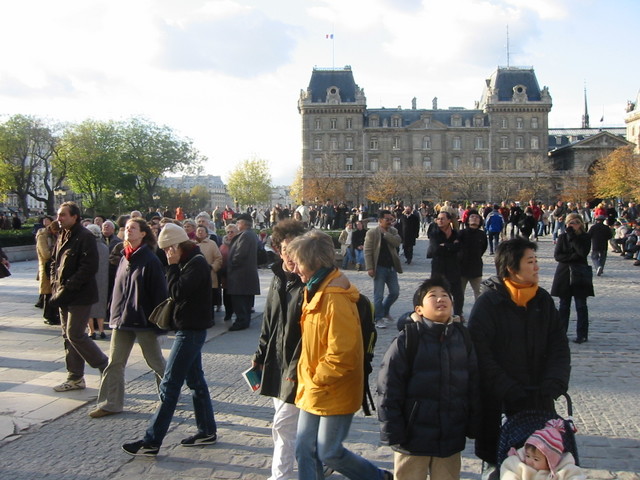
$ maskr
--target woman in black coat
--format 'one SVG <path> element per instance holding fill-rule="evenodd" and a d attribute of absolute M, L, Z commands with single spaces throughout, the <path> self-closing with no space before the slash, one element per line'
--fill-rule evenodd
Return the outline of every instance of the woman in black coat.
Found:
<path fill-rule="evenodd" d="M 476 439 L 475 448 L 476 455 L 483 460 L 483 478 L 498 479 L 499 468 L 496 464 L 497 446 L 502 412 L 510 415 L 528 409 L 541 409 L 553 411 L 554 399 L 567 392 L 570 373 L 570 355 L 564 326 L 560 320 L 552 298 L 546 291 L 538 286 L 537 244 L 521 237 L 517 237 L 499 244 L 495 259 L 497 275 L 482 283 L 484 291 L 475 303 L 469 319 L 469 328 L 476 350 L 479 365 L 482 401 L 482 427 Z"/>
<path fill-rule="evenodd" d="M 587 296 L 594 296 L 594 291 L 592 281 L 589 275 L 583 281 L 579 282 L 574 278 L 573 286 L 571 279 L 571 269 L 578 269 L 585 272 L 590 272 L 587 259 L 591 246 L 591 236 L 585 231 L 584 221 L 578 213 L 570 213 L 566 219 L 566 233 L 560 235 L 555 247 L 554 258 L 558 263 L 551 290 L 551 295 L 559 297 L 559 314 L 566 331 L 568 330 L 571 302 L 571 298 L 574 298 L 577 316 L 577 336 L 574 340 L 575 343 L 583 343 L 588 341 L 588 330 L 589 322 L 588 317 Z"/>
<path fill-rule="evenodd" d="M 207 330 L 212 324 L 211 311 L 212 283 L 210 266 L 197 245 L 188 239 L 186 232 L 176 224 L 167 223 L 158 237 L 158 245 L 165 251 L 168 263 L 167 280 L 169 294 L 175 303 L 173 318 L 176 330 L 174 343 L 168 358 L 163 378 L 159 388 L 161 402 L 151 421 L 143 439 L 121 445 L 123 450 L 130 455 L 155 457 L 168 430 L 179 399 L 182 386 L 186 382 L 191 391 L 198 432 L 180 442 L 182 446 L 213 445 L 217 439 L 217 428 L 208 388 L 202 368 L 201 350 L 206 338 Z"/>

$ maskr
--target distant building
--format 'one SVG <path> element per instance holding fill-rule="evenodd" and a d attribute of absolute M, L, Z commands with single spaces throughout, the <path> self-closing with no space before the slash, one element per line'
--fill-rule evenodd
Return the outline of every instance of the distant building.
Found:
<path fill-rule="evenodd" d="M 635 101 L 628 101 L 626 110 L 627 114 L 625 118 L 626 128 L 626 139 L 634 143 L 635 147 L 634 151 L 636 154 L 640 154 L 640 91 L 639 91 Z"/>
<path fill-rule="evenodd" d="M 514 192 L 526 190 L 533 176 L 546 175 L 549 187 L 545 201 L 554 200 L 562 190 L 562 179 L 567 172 L 556 168 L 557 161 L 582 175 L 587 174 L 589 155 L 572 155 L 571 162 L 560 149 L 552 159 L 548 154 L 551 140 L 548 119 L 553 101 L 547 87 L 540 88 L 533 67 L 499 67 L 485 82 L 481 98 L 472 109 L 453 107 L 442 109 L 434 98 L 430 109 L 418 109 L 415 97 L 410 109 L 396 108 L 367 109 L 365 91 L 356 84 L 350 66 L 339 69 L 314 68 L 308 87 L 300 93 L 298 108 L 302 121 L 302 168 L 304 185 L 322 175 L 344 181 L 344 200 L 353 204 L 365 201 L 367 181 L 379 171 L 402 172 L 409 170 L 427 179 L 450 178 L 458 171 L 477 178 L 469 197 L 460 199 L 496 200 L 505 195 L 502 186 L 508 181 L 514 185 Z M 608 142 L 609 151 L 625 141 L 616 133 L 599 136 L 598 142 Z M 567 146 L 575 141 L 568 139 L 552 147 L 575 152 L 587 144 Z M 593 154 L 598 150 L 592 142 L 588 142 Z M 584 125 L 588 126 L 588 115 L 585 109 Z M 532 163 L 541 172 L 533 173 Z M 427 200 L 441 200 L 434 195 Z M 331 172 L 326 166 L 330 158 Z"/>
<path fill-rule="evenodd" d="M 159 180 L 159 185 L 165 188 L 175 189 L 179 192 L 186 193 L 190 193 L 194 186 L 202 186 L 206 188 L 210 195 L 210 201 L 206 208 L 207 210 L 211 210 L 218 206 L 222 208 L 226 205 L 233 205 L 233 200 L 228 194 L 225 185 L 220 176 L 208 175 L 198 175 L 196 176 L 185 175 L 178 177 L 164 177 Z"/>

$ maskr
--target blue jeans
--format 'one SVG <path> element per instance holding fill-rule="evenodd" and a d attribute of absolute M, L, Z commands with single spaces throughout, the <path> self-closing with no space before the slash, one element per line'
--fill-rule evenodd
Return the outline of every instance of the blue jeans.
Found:
<path fill-rule="evenodd" d="M 490 232 L 492 231 L 488 232 L 488 242 L 490 249 L 490 253 L 493 254 L 497 248 L 498 245 L 500 241 L 500 233 L 502 232 Z"/>
<path fill-rule="evenodd" d="M 353 260 L 354 259 L 353 250 L 350 245 L 348 246 L 345 251 L 345 252 L 342 263 L 342 269 L 346 269 Z"/>
<path fill-rule="evenodd" d="M 298 464 L 298 480 L 324 480 L 323 463 L 348 478 L 354 480 L 375 480 L 382 479 L 383 472 L 370 462 L 362 457 L 344 448 L 342 443 L 348 434 L 353 414 L 320 416 L 309 413 L 301 410 L 299 415 L 296 442 L 296 457 Z"/>
<path fill-rule="evenodd" d="M 393 267 L 384 267 L 377 265 L 374 278 L 374 302 L 375 320 L 377 321 L 388 315 L 391 307 L 399 296 L 399 286 L 397 272 Z M 389 291 L 388 296 L 384 299 L 384 288 L 386 284 Z"/>
<path fill-rule="evenodd" d="M 365 265 L 364 252 L 363 250 L 356 249 L 354 250 L 355 254 L 355 263 L 361 265 L 363 269 Z"/>
<path fill-rule="evenodd" d="M 556 221 L 555 224 L 552 235 L 553 241 L 556 242 L 559 233 L 565 233 L 566 231 L 565 222 L 563 221 Z"/>
<path fill-rule="evenodd" d="M 163 378 L 159 388 L 161 403 L 151 420 L 143 440 L 146 445 L 160 446 L 168 430 L 180 396 L 182 386 L 186 380 L 187 385 L 191 390 L 197 428 L 199 433 L 210 435 L 217 432 L 217 428 L 208 388 L 202 369 L 201 356 L 201 350 L 206 338 L 206 330 L 177 330 L 174 343 L 168 358 Z"/>

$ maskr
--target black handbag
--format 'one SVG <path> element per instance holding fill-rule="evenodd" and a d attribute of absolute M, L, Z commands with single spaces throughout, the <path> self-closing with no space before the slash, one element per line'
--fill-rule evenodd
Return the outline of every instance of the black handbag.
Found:
<path fill-rule="evenodd" d="M 569 264 L 570 283 L 569 281 L 571 287 L 577 287 L 592 286 L 593 274 L 591 266 L 583 264 Z"/>
<path fill-rule="evenodd" d="M 148 319 L 149 322 L 155 324 L 159 328 L 163 330 L 171 330 L 175 329 L 173 318 L 175 303 L 174 298 L 169 297 L 155 307 Z"/>

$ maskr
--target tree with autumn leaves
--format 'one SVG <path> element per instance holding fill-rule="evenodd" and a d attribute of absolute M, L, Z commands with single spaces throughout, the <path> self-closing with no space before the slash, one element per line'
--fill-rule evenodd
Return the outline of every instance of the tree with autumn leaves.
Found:
<path fill-rule="evenodd" d="M 633 145 L 617 149 L 596 163 L 593 168 L 592 183 L 595 196 L 601 198 L 616 198 L 630 200 L 640 200 L 640 156 L 633 153 Z"/>

